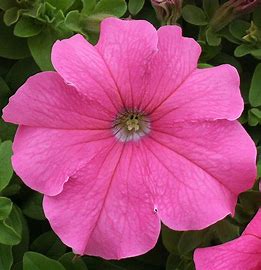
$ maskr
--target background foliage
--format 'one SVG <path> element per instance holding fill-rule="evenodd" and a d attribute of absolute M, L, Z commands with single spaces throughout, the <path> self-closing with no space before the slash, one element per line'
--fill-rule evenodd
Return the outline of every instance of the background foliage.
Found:
<path fill-rule="evenodd" d="M 237 237 L 242 231 L 253 216 L 261 204 L 261 195 L 257 190 L 257 182 L 253 189 L 241 194 L 238 201 L 235 218 L 228 217 L 224 220 L 201 231 L 175 232 L 163 226 L 161 236 L 156 247 L 151 252 L 139 257 L 118 261 L 107 261 L 97 258 L 85 256 L 77 257 L 55 236 L 44 216 L 41 204 L 42 200 L 41 195 L 27 188 L 13 171 L 10 160 L 12 153 L 12 143 L 16 129 L 14 125 L 5 123 L 0 118 L 0 270 L 35 270 L 88 270 L 164 270 L 193 270 L 194 266 L 192 258 L 193 250 L 197 247 L 209 246 L 225 242 Z M 99 23 L 103 18 L 111 16 L 148 20 L 157 27 L 166 22 L 155 13 L 150 1 L 140 0 L 69 0 L 0 0 L 0 102 L 1 110 L 7 103 L 9 98 L 28 77 L 42 70 L 49 70 L 53 69 L 50 59 L 50 50 L 55 40 L 69 37 L 76 33 L 82 33 L 93 45 L 97 41 L 99 30 Z M 218 20 L 216 10 L 225 2 L 216 0 L 190 1 L 184 1 L 180 19 L 176 22 L 182 26 L 184 35 L 195 38 L 200 44 L 203 50 L 200 60 L 200 67 L 228 63 L 236 67 L 241 76 L 241 88 L 245 103 L 245 110 L 240 120 L 256 143 L 260 158 L 261 145 L 261 7 L 255 8 L 254 12 L 237 14 L 226 20 Z M 261 159 L 258 159 L 258 177 L 261 177 Z"/>

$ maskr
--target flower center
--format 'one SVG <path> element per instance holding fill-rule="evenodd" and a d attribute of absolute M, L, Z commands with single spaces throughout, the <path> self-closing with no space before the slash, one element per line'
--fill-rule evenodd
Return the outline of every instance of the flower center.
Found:
<path fill-rule="evenodd" d="M 147 116 L 140 112 L 132 111 L 126 111 L 117 115 L 116 119 L 113 123 L 113 132 L 117 139 L 124 142 L 132 140 L 136 140 L 135 141 L 139 139 L 143 136 L 149 133 L 150 129 L 150 122 Z"/>

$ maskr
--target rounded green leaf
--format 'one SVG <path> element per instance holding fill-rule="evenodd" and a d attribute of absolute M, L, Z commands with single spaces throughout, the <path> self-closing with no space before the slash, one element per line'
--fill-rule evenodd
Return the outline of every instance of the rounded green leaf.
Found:
<path fill-rule="evenodd" d="M 49 258 L 41 254 L 34 252 L 29 251 L 24 254 L 23 261 L 23 270 L 65 270 L 65 269 L 61 263 L 55 260 Z"/>
<path fill-rule="evenodd" d="M 6 81 L 12 90 L 17 90 L 27 79 L 29 77 L 39 72 L 41 70 L 40 69 L 35 62 L 32 57 L 28 58 L 27 58 L 16 61 L 14 65 L 10 68 L 6 76 Z"/>
<path fill-rule="evenodd" d="M 179 231 L 176 231 L 172 230 L 165 226 L 163 226 L 162 229 L 162 238 L 163 244 L 167 250 L 171 253 L 175 254 L 179 254 L 178 245 L 178 243 L 181 237 L 183 232 Z"/>
<path fill-rule="evenodd" d="M 12 201 L 8 198 L 4 197 L 0 197 L 0 220 L 6 219 L 9 215 L 11 213 L 12 207 Z"/>
<path fill-rule="evenodd" d="M 23 213 L 27 216 L 33 219 L 40 220 L 44 220 L 45 218 L 43 210 L 42 205 L 43 196 L 39 193 L 34 192 L 25 202 L 25 203 L 22 208 Z"/>
<path fill-rule="evenodd" d="M 242 40 L 242 37 L 246 35 L 247 32 L 246 32 L 250 27 L 250 23 L 242 20 L 234 20 L 229 26 L 229 30 L 232 35 L 236 38 L 240 40 Z"/>
<path fill-rule="evenodd" d="M 63 264 L 63 265 L 66 269 L 67 270 L 87 270 L 87 267 L 84 262 L 81 258 L 81 257 L 75 255 L 74 253 L 70 252 L 65 254 L 58 260 Z"/>
<path fill-rule="evenodd" d="M 251 55 L 260 60 L 261 60 L 261 48 L 259 49 L 255 49 L 251 51 Z"/>
<path fill-rule="evenodd" d="M 99 13 L 113 15 L 119 17 L 123 16 L 125 13 L 127 9 L 127 5 L 125 1 L 126 0 L 100 0 L 95 7 L 93 14 L 97 14 Z"/>
<path fill-rule="evenodd" d="M 128 9 L 131 14 L 134 15 L 138 14 L 143 7 L 145 2 L 145 0 L 129 0 L 128 5 Z"/>
<path fill-rule="evenodd" d="M 66 247 L 56 235 L 51 231 L 41 234 L 38 238 L 37 237 L 31 245 L 31 250 L 44 254 L 49 257 L 55 259 L 57 259 L 65 253 L 66 249 Z"/>
<path fill-rule="evenodd" d="M 19 9 L 18 7 L 13 7 L 5 11 L 3 19 L 4 23 L 8 26 L 9 26 L 17 22 L 19 18 L 20 14 Z"/>
<path fill-rule="evenodd" d="M 81 33 L 83 32 L 82 27 L 80 22 L 81 18 L 81 15 L 79 11 L 77 10 L 73 10 L 67 13 L 67 14 L 64 22 L 66 27 L 72 31 L 79 33 Z"/>
<path fill-rule="evenodd" d="M 16 245 L 21 241 L 22 225 L 21 217 L 19 211 L 17 207 L 13 206 L 12 210 L 9 216 L 5 220 L 1 221 L 0 222 L 0 243 L 7 245 Z"/>
<path fill-rule="evenodd" d="M 0 244 L 0 269 L 3 270 L 10 270 L 13 263 L 12 250 L 12 246 L 9 246 Z"/>
<path fill-rule="evenodd" d="M 9 123 L 4 122 L 2 118 L 0 118 L 0 137 L 2 141 L 8 140 L 12 140 L 14 137 L 17 127 L 16 125 Z M 0 166 L 0 192 L 2 188 L 1 187 L 1 163 Z M 0 150 L 1 148 L 1 142 L 0 144 Z M 1 157 L 0 155 L 0 159 L 1 161 Z M 1 156 L 1 151 L 0 154 Z"/>
<path fill-rule="evenodd" d="M 10 226 L 6 224 L 5 223 L 4 221 L 0 221 L 0 244 L 9 245 L 14 245 L 18 244 L 21 240 L 21 238 L 19 234 Z"/>
<path fill-rule="evenodd" d="M 205 14 L 202 9 L 193 5 L 186 5 L 182 10 L 182 15 L 185 21 L 186 21 L 191 24 L 196 25 L 207 25 L 208 23 L 207 18 Z"/>
<path fill-rule="evenodd" d="M 204 240 L 207 245 L 210 245 L 213 240 L 213 239 L 217 239 L 221 242 L 226 242 L 238 237 L 239 235 L 239 227 L 235 225 L 228 221 L 228 219 L 224 219 L 211 226 L 207 229 L 208 231 L 208 235 L 206 235 Z M 208 240 L 207 237 L 209 236 L 210 237 L 209 241 L 206 240 Z"/>
<path fill-rule="evenodd" d="M 254 50 L 253 46 L 249 44 L 242 44 L 236 48 L 234 52 L 234 55 L 237 57 L 242 57 L 250 53 Z"/>
<path fill-rule="evenodd" d="M 13 35 L 13 31 L 12 27 L 8 27 L 4 25 L 4 24 L 1 17 L 0 20 L 0 57 L 2 57 L 10 59 L 21 59 L 29 56 L 30 55 L 30 51 L 29 50 L 25 39 L 20 38 Z"/>
<path fill-rule="evenodd" d="M 12 7 L 17 5 L 17 0 L 0 0 L 0 9 L 6 10 Z"/>
<path fill-rule="evenodd" d="M 253 21 L 256 26 L 261 27 L 261 18 L 260 13 L 261 15 L 261 6 L 257 6 L 255 9 L 254 13 L 253 14 Z"/>
<path fill-rule="evenodd" d="M 207 41 L 210 46 L 219 46 L 221 42 L 221 37 L 215 32 L 210 28 L 206 31 L 206 37 Z"/>
<path fill-rule="evenodd" d="M 256 107 L 261 105 L 261 63 L 259 63 L 256 67 L 252 78 L 251 83 L 249 94 L 249 101 L 252 106 Z"/>
<path fill-rule="evenodd" d="M 198 66 L 198 68 L 204 69 L 205 68 L 213 67 L 213 66 L 207 63 L 199 63 Z"/>
<path fill-rule="evenodd" d="M 8 99 L 10 94 L 10 90 L 9 87 L 5 81 L 1 76 L 0 78 L 0 108 L 2 108 L 8 103 Z"/>
<path fill-rule="evenodd" d="M 178 245 L 179 254 L 184 254 L 184 255 L 191 251 L 201 244 L 203 240 L 203 238 L 205 231 L 201 231 L 203 230 L 199 231 L 191 231 L 183 232 L 182 235 L 179 240 Z"/>
<path fill-rule="evenodd" d="M 83 5 L 83 7 L 81 11 L 82 14 L 87 15 L 91 14 L 94 9 L 96 4 L 96 0 L 81 0 L 81 1 Z"/>
<path fill-rule="evenodd" d="M 13 173 L 13 171 L 11 163 L 12 149 L 12 142 L 10 141 L 5 141 L 0 144 L 0 191 L 4 189 L 8 184 L 12 177 Z"/>
<path fill-rule="evenodd" d="M 203 0 L 203 9 L 207 15 L 209 19 L 212 18 L 216 10 L 218 9 L 219 5 L 219 0 Z"/>
<path fill-rule="evenodd" d="M 10 90 L 4 79 L 1 77 L 0 78 L 0 96 L 2 97 L 6 95 L 9 95 L 10 94 Z"/>
<path fill-rule="evenodd" d="M 14 35 L 18 36 L 19 37 L 31 37 L 36 35 L 40 33 L 43 27 L 43 25 L 36 20 L 30 17 L 22 17 L 17 23 L 14 28 Z"/>
<path fill-rule="evenodd" d="M 186 257 L 181 257 L 171 254 L 170 254 L 167 260 L 166 270 L 191 270 L 195 269 L 193 265 L 192 257 L 191 259 L 184 258 Z"/>
<path fill-rule="evenodd" d="M 48 70 L 53 70 L 53 67 L 51 61 L 51 49 L 55 41 L 63 37 L 59 32 L 54 29 L 50 27 L 46 27 L 39 35 L 28 38 L 28 44 L 32 55 L 35 61 L 38 65 L 43 71 Z M 66 37 L 65 35 L 64 38 Z"/>
<path fill-rule="evenodd" d="M 27 221 L 24 217 L 20 209 L 16 207 L 17 210 L 21 221 L 22 226 L 21 239 L 20 243 L 17 245 L 13 246 L 12 250 L 13 254 L 13 258 L 15 262 L 17 262 L 22 261 L 23 257 L 23 255 L 29 248 L 29 228 L 27 222 Z M 32 228 L 30 228 L 32 234 Z"/>
<path fill-rule="evenodd" d="M 73 4 L 76 1 L 74 0 L 45 0 L 48 2 L 53 6 L 56 8 L 61 10 L 64 11 L 68 10 Z"/>

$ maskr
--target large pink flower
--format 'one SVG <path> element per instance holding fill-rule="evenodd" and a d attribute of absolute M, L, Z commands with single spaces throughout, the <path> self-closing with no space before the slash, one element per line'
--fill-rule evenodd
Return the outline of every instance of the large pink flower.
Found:
<path fill-rule="evenodd" d="M 79 35 L 55 43 L 52 52 L 52 62 L 57 72 L 42 72 L 30 78 L 11 99 L 4 111 L 4 120 L 20 125 L 14 143 L 13 168 L 28 186 L 44 194 L 44 211 L 53 229 L 67 245 L 71 246 L 76 253 L 102 256 L 107 259 L 128 257 L 144 253 L 154 246 L 160 233 L 160 221 L 176 230 L 201 229 L 234 212 L 238 194 L 252 186 L 256 173 L 255 162 L 256 152 L 255 145 L 236 119 L 242 112 L 243 104 L 239 88 L 239 77 L 235 69 L 228 65 L 205 69 L 196 69 L 201 47 L 192 39 L 182 37 L 181 30 L 178 26 L 161 27 L 158 31 L 147 21 L 126 21 L 110 18 L 102 22 L 100 40 L 94 47 Z"/>
<path fill-rule="evenodd" d="M 194 258 L 197 270 L 260 270 L 261 268 L 261 208 L 254 218 L 249 224 L 243 233 L 242 236 L 237 239 L 221 245 L 207 248 L 200 248 L 195 251 Z"/>

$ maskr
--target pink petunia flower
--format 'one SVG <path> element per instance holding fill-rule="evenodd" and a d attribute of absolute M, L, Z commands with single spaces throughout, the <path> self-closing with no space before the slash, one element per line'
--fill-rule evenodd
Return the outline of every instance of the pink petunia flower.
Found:
<path fill-rule="evenodd" d="M 194 257 L 195 264 L 197 270 L 260 270 L 261 268 L 261 208 L 256 215 L 246 228 L 241 237 L 232 241 L 217 246 L 205 248 L 200 248 L 195 250 Z"/>
<path fill-rule="evenodd" d="M 45 214 L 54 230 L 65 244 L 73 248 L 76 253 L 100 256 L 107 259 L 117 259 L 142 254 L 154 247 L 159 235 L 161 222 L 176 230 L 191 230 L 202 229 L 234 212 L 238 194 L 252 187 L 256 174 L 256 148 L 249 136 L 236 120 L 244 109 L 239 87 L 239 77 L 236 69 L 229 65 L 197 70 L 197 63 L 201 50 L 195 40 L 182 37 L 181 29 L 176 26 L 166 26 L 157 30 L 147 21 L 125 21 L 114 18 L 108 18 L 102 22 L 100 40 L 94 47 L 80 35 L 54 43 L 52 54 L 52 62 L 57 72 L 42 72 L 30 78 L 11 99 L 4 111 L 4 120 L 19 124 L 13 147 L 14 155 L 12 159 L 14 169 L 27 185 L 45 195 L 43 205 Z"/>

